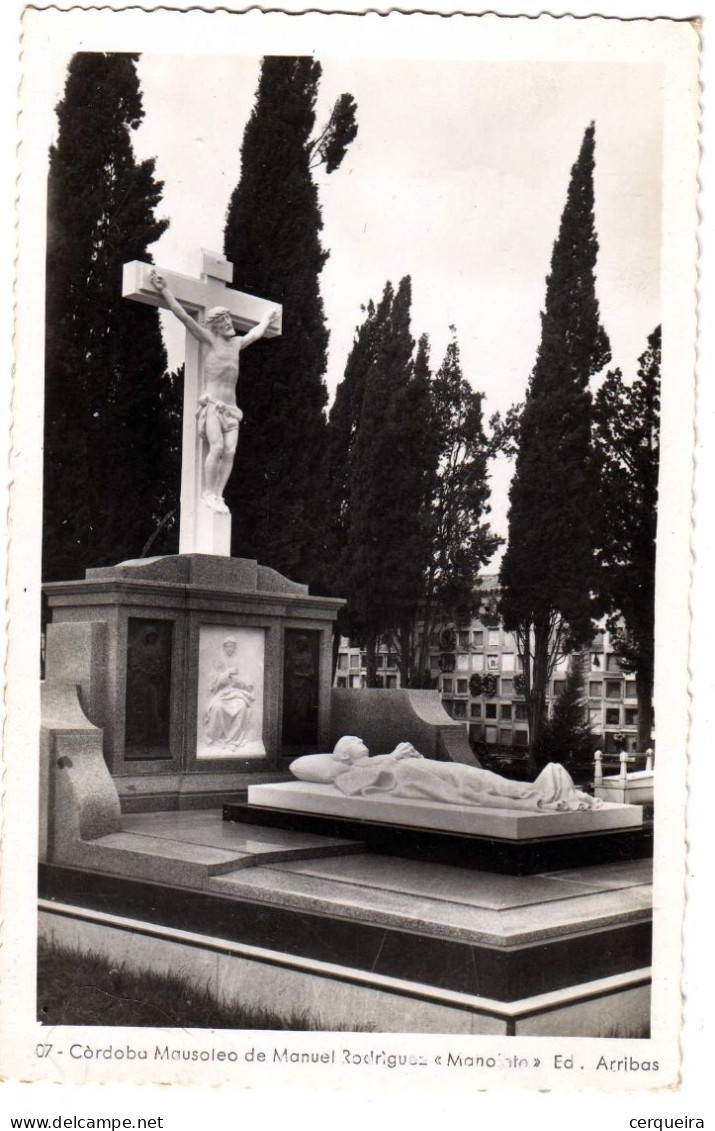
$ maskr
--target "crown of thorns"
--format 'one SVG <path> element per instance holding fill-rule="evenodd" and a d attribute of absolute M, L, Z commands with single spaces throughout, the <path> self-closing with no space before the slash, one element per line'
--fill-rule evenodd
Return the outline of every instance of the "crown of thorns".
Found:
<path fill-rule="evenodd" d="M 206 322 L 209 324 L 224 316 L 231 317 L 230 312 L 228 309 L 222 306 L 218 306 L 208 310 L 206 316 Z"/>

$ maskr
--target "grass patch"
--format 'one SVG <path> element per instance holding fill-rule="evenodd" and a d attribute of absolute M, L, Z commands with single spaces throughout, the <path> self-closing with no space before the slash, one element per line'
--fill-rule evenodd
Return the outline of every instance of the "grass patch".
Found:
<path fill-rule="evenodd" d="M 214 997 L 206 987 L 200 987 L 178 972 L 162 974 L 131 969 L 124 963 L 113 962 L 98 954 L 65 948 L 41 939 L 38 944 L 38 1020 L 45 1025 L 82 1025 L 309 1031 L 324 1028 L 307 1011 L 294 1010 L 282 1015 L 268 1009 L 243 1007 L 239 1004 L 226 1005 Z M 338 1026 L 337 1031 L 370 1031 L 358 1026 Z"/>
<path fill-rule="evenodd" d="M 601 1036 L 608 1039 L 650 1039 L 650 1024 L 646 1023 L 640 1026 L 628 1026 L 617 1024 L 611 1027 L 604 1033 Z"/>

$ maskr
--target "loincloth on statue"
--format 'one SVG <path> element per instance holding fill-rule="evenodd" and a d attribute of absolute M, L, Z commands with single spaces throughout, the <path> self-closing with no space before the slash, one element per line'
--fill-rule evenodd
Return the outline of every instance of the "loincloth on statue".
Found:
<path fill-rule="evenodd" d="M 207 439 L 206 430 L 206 424 L 209 412 L 213 412 L 220 424 L 223 434 L 237 430 L 243 417 L 241 410 L 236 406 L 232 406 L 211 397 L 206 393 L 200 397 L 196 415 L 199 436 L 203 439 Z"/>

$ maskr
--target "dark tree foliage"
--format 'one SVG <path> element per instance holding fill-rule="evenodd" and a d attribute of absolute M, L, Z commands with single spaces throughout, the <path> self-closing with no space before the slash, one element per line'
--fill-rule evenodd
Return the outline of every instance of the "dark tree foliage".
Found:
<path fill-rule="evenodd" d="M 351 95 L 346 93 L 339 97 L 334 106 L 327 124 L 319 136 L 312 142 L 310 147 L 312 158 L 311 167 L 316 167 L 321 164 L 325 164 L 328 175 L 338 168 L 342 161 L 348 147 L 357 135 L 358 129 L 356 121 L 357 106 Z"/>
<path fill-rule="evenodd" d="M 534 749 L 536 768 L 540 771 L 548 762 L 555 762 L 563 765 L 579 784 L 590 780 L 593 770 L 593 758 L 595 742 L 587 716 L 587 702 L 584 689 L 584 661 L 582 652 L 572 654 L 563 687 L 555 699 L 552 716 L 544 722 Z"/>
<path fill-rule="evenodd" d="M 520 442 L 520 435 L 521 419 L 524 407 L 524 403 L 516 403 L 509 407 L 503 417 L 499 412 L 493 414 L 489 421 L 491 432 L 491 455 L 501 454 L 513 458 L 518 453 Z"/>
<path fill-rule="evenodd" d="M 430 508 L 430 550 L 425 577 L 422 635 L 418 661 L 419 683 L 428 685 L 428 642 L 437 618 L 456 624 L 468 623 L 479 605 L 478 575 L 500 545 L 501 539 L 492 533 L 484 517 L 489 511 L 488 459 L 492 449 L 483 427 L 483 394 L 474 391 L 463 375 L 456 329 L 452 327 L 452 336 L 445 357 L 430 386 L 432 407 L 433 439 L 437 462 Z"/>
<path fill-rule="evenodd" d="M 355 329 L 352 347 L 346 363 L 343 379 L 338 385 L 328 419 L 324 466 L 324 480 L 326 484 L 326 517 L 323 528 L 324 546 L 319 584 L 321 591 L 333 596 L 347 597 L 346 579 L 350 558 L 348 547 L 352 515 L 352 492 L 366 384 L 377 354 L 380 329 L 389 313 L 393 292 L 389 285 L 377 307 L 371 299 L 362 309 L 364 320 Z M 338 616 L 334 641 L 334 658 L 336 660 L 340 634 L 357 637 L 360 630 L 352 604 L 349 600 Z"/>
<path fill-rule="evenodd" d="M 329 414 L 325 457 L 326 515 L 324 526 L 324 551 L 321 557 L 322 567 L 317 584 L 323 593 L 335 596 L 344 596 L 343 572 L 347 561 L 347 544 L 350 527 L 351 490 L 355 466 L 356 444 L 360 425 L 366 379 L 375 359 L 379 329 L 389 305 L 383 302 L 378 309 L 371 300 L 363 310 L 366 318 L 356 330 L 352 348 L 347 361 L 343 379 L 337 387 L 334 401 Z M 338 634 L 350 634 L 355 629 L 351 623 L 350 608 L 341 610 L 338 620 Z"/>
<path fill-rule="evenodd" d="M 49 154 L 44 465 L 44 574 L 47 580 L 82 576 L 86 567 L 106 565 L 137 555 L 178 498 L 179 481 L 172 474 L 174 431 L 165 403 L 172 400 L 170 386 L 163 385 L 166 363 L 157 310 L 121 299 L 122 263 L 148 257 L 147 248 L 158 239 L 169 223 L 154 217 L 163 186 L 154 179 L 154 160 L 135 161 L 131 134 L 144 118 L 134 54 L 78 53 L 70 62 L 63 100 L 57 105 L 58 137 Z"/>
<path fill-rule="evenodd" d="M 345 630 L 365 643 L 368 686 L 376 686 L 376 651 L 379 637 L 390 638 L 398 651 L 402 681 L 410 683 L 411 640 L 421 597 L 429 540 L 428 504 L 434 470 L 428 370 L 421 360 L 417 366 L 412 361 L 414 342 L 410 333 L 411 280 L 405 276 L 395 293 L 389 282 L 377 307 L 369 305 L 365 322 L 359 330 L 331 416 L 329 450 L 333 452 L 335 465 L 343 452 L 342 498 L 337 489 L 333 499 L 333 526 L 342 541 L 335 584 L 349 600 L 343 622 Z"/>
<path fill-rule="evenodd" d="M 402 613 L 397 630 L 391 633 L 399 663 L 401 687 L 420 686 L 424 680 L 417 668 L 417 622 L 424 609 L 425 584 L 430 556 L 435 553 L 435 530 L 431 508 L 434 496 L 439 450 L 439 432 L 435 420 L 427 336 L 422 334 L 407 382 L 396 387 L 392 403 L 392 426 L 396 434 L 393 459 L 395 467 L 390 480 L 398 516 L 395 549 L 399 555 L 400 543 L 411 560 L 403 565 L 404 587 Z M 396 298 L 396 305 L 404 286 L 410 277 L 402 280 Z"/>
<path fill-rule="evenodd" d="M 623 670 L 635 674 L 638 699 L 639 747 L 643 751 L 650 745 L 653 716 L 656 539 L 659 457 L 661 333 L 660 326 L 648 337 L 648 346 L 640 358 L 637 378 L 627 385 L 619 370 L 609 372 L 595 398 L 593 431 L 599 503 L 596 526 L 598 574 L 597 590 L 604 612 L 609 614 L 608 627 Z"/>
<path fill-rule="evenodd" d="M 325 502 L 324 459 L 327 393 L 324 382 L 328 337 L 318 279 L 328 255 L 321 247 L 322 216 L 310 166 L 324 161 L 328 172 L 337 168 L 355 132 L 355 106 L 349 94 L 339 99 L 328 124 L 316 138 L 312 138 L 321 65 L 310 57 L 266 57 L 262 63 L 255 105 L 243 135 L 241 180 L 231 196 L 224 236 L 224 252 L 234 264 L 234 287 L 284 304 L 282 337 L 255 344 L 242 358 L 238 394 L 244 417 L 233 474 L 225 494 L 234 516 L 232 553 L 255 558 L 298 580 L 311 581 L 318 579 Z"/>
<path fill-rule="evenodd" d="M 547 281 L 541 340 L 518 431 L 519 447 L 510 494 L 508 545 L 501 569 L 502 598 L 501 611 L 506 627 L 515 633 L 524 666 L 532 755 L 544 714 L 547 682 L 557 655 L 588 641 L 592 634 L 594 554 L 592 538 L 593 480 L 591 457 L 591 398 L 588 380 L 610 360 L 610 344 L 601 324 L 595 286 L 595 269 L 598 245 L 594 222 L 594 124 L 586 130 L 578 159 L 574 165 Z"/>
<path fill-rule="evenodd" d="M 165 486 L 160 496 L 158 512 L 162 517 L 143 547 L 140 556 L 158 555 L 176 553 L 179 540 L 180 501 L 179 497 L 181 478 L 182 455 L 184 363 L 171 373 L 161 382 L 160 397 L 160 408 L 168 437 L 168 446 L 165 455 Z"/>
<path fill-rule="evenodd" d="M 350 518 L 350 496 L 356 439 L 360 421 L 365 380 L 374 350 L 376 313 L 374 305 L 371 301 L 363 310 L 366 320 L 356 329 L 352 349 L 347 361 L 343 379 L 338 386 L 328 420 L 324 470 L 326 507 L 323 525 L 323 551 L 316 576 L 316 589 L 326 595 L 344 597 L 343 571 L 346 564 L 346 552 Z M 333 670 L 336 666 L 341 636 L 354 632 L 349 608 L 344 606 L 339 612 L 333 637 Z"/>

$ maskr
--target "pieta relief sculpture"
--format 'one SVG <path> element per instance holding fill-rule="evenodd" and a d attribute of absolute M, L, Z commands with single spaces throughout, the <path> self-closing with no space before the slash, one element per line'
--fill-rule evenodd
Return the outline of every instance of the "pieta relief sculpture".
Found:
<path fill-rule="evenodd" d="M 243 416 L 236 399 L 240 352 L 264 336 L 267 330 L 279 320 L 278 310 L 269 311 L 260 322 L 241 338 L 236 334 L 230 313 L 226 307 L 218 306 L 207 310 L 205 326 L 196 321 L 175 298 L 163 276 L 152 270 L 149 280 L 175 316 L 204 348 L 203 368 L 204 388 L 196 414 L 199 436 L 209 446 L 204 465 L 203 501 L 217 513 L 230 513 L 222 495 L 232 470 L 238 440 L 239 426 Z"/>
<path fill-rule="evenodd" d="M 236 657 L 237 643 L 234 637 L 229 636 L 224 640 L 221 655 L 216 662 L 210 679 L 204 717 L 205 742 L 219 750 L 237 751 L 245 744 L 250 725 L 255 694 L 254 683 L 239 669 Z"/>

